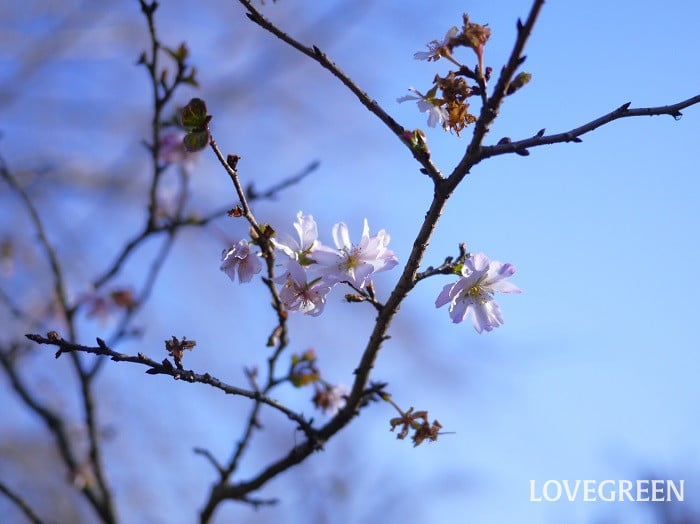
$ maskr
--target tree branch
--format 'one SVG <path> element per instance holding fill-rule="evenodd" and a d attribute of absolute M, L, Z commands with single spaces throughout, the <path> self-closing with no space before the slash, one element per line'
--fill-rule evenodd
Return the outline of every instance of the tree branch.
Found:
<path fill-rule="evenodd" d="M 200 523 L 208 522 L 217 506 L 222 500 L 229 499 L 241 500 L 249 493 L 259 488 L 278 474 L 301 462 L 345 426 L 359 413 L 374 362 L 384 341 L 388 338 L 387 331 L 403 300 L 418 281 L 417 272 L 430 240 L 445 206 L 457 185 L 463 178 L 469 167 L 478 161 L 478 157 L 468 151 L 461 163 L 463 171 L 457 168 L 447 180 L 426 158 L 419 158 L 412 149 L 413 154 L 435 182 L 435 190 L 432 201 L 422 223 L 403 271 L 389 298 L 378 314 L 375 324 L 355 373 L 355 379 L 345 407 L 332 419 L 316 433 L 316 441 L 308 440 L 294 447 L 287 455 L 272 463 L 251 480 L 231 485 L 218 484 L 214 487 L 209 500 L 200 515 Z M 483 108 L 470 148 L 477 150 L 491 123 L 497 115 L 499 107 L 510 79 L 520 61 L 520 54 L 535 21 L 543 0 L 536 0 L 524 28 L 519 23 L 519 34 L 509 65 L 504 69 L 495 94 L 489 106 Z M 398 129 L 392 126 L 393 119 L 387 120 L 383 111 L 352 83 L 344 81 L 346 77 L 316 48 L 310 49 L 300 44 L 262 17 L 247 0 L 239 0 L 249 11 L 251 19 L 299 51 L 315 60 L 329 70 L 356 94 L 362 103 L 390 127 L 396 134 Z"/>
<path fill-rule="evenodd" d="M 481 152 L 482 143 L 492 124 L 499 114 L 500 108 L 506 96 L 507 90 L 517 69 L 525 59 L 522 55 L 524 49 L 541 9 L 544 4 L 544 0 L 534 0 L 527 19 L 524 25 L 518 18 L 517 25 L 518 34 L 508 61 L 502 70 L 496 85 L 491 96 L 483 107 L 475 126 L 472 139 L 463 157 L 448 177 L 450 190 L 454 190 L 474 165 L 482 159 Z"/>
<path fill-rule="evenodd" d="M 226 384 L 208 373 L 200 374 L 192 370 L 187 370 L 179 368 L 166 359 L 159 363 L 147 357 L 141 353 L 135 356 L 117 352 L 108 347 L 101 339 L 97 339 L 98 346 L 91 347 L 73 343 L 61 338 L 56 332 L 49 332 L 47 338 L 37 334 L 27 334 L 26 338 L 38 344 L 55 346 L 59 348 L 55 356 L 59 357 L 64 353 L 87 353 L 107 357 L 116 362 L 129 362 L 143 365 L 149 368 L 146 373 L 152 375 L 167 375 L 184 382 L 205 384 L 229 394 L 241 396 L 263 403 L 281 412 L 298 424 L 300 429 L 311 439 L 315 439 L 316 432 L 306 419 L 294 412 L 277 401 L 267 397 L 256 391 L 247 390 Z"/>
<path fill-rule="evenodd" d="M 320 49 L 316 46 L 307 47 L 277 27 L 263 16 L 261 12 L 255 8 L 250 0 L 238 0 L 248 10 L 247 17 L 258 25 L 295 49 L 315 61 L 337 78 L 348 88 L 369 111 L 382 121 L 403 144 L 409 149 L 416 160 L 423 166 L 424 172 L 435 182 L 445 178 L 439 170 L 425 154 L 410 147 L 402 137 L 406 130 L 399 124 L 373 99 L 354 82 Z"/>
<path fill-rule="evenodd" d="M 549 135 L 544 135 L 543 129 L 533 137 L 513 142 L 507 142 L 481 148 L 480 153 L 480 160 L 494 156 L 510 153 L 516 153 L 523 154 L 528 148 L 565 142 L 581 142 L 580 136 L 621 118 L 644 116 L 670 115 L 677 120 L 682 116 L 681 110 L 700 103 L 700 94 L 685 100 L 671 105 L 643 108 L 629 108 L 630 103 L 624 104 L 611 112 L 583 125 L 566 132 Z"/>

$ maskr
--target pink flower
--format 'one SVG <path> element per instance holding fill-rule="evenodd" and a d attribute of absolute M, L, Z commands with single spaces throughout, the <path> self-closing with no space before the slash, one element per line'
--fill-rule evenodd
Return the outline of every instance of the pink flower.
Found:
<path fill-rule="evenodd" d="M 222 256 L 222 263 L 220 269 L 228 275 L 234 282 L 236 274 L 240 283 L 246 282 L 250 282 L 254 274 L 259 273 L 262 268 L 262 264 L 257 255 L 250 253 L 250 243 L 243 238 L 230 248 L 223 251 Z"/>
<path fill-rule="evenodd" d="M 350 241 L 348 229 L 345 223 L 341 222 L 334 225 L 333 230 L 333 236 L 337 250 L 321 245 L 312 252 L 313 259 L 317 262 L 319 269 L 325 280 L 332 284 L 344 281 L 349 281 L 354 285 L 361 288 L 369 281 L 372 274 L 391 269 L 397 265 L 398 261 L 393 251 L 386 248 L 390 240 L 390 235 L 381 229 L 375 236 L 370 237 L 367 219 L 365 218 L 362 236 L 359 244 L 353 245 Z"/>
<path fill-rule="evenodd" d="M 461 276 L 456 283 L 446 285 L 437 298 L 435 304 L 438 308 L 450 303 L 449 312 L 453 322 L 458 324 L 471 314 L 474 327 L 478 332 L 489 331 L 503 324 L 503 320 L 500 309 L 493 296 L 495 292 L 508 293 L 521 293 L 520 289 L 506 280 L 514 274 L 516 266 L 495 261 L 490 261 L 482 252 L 466 260 L 461 271 Z"/>
<path fill-rule="evenodd" d="M 310 281 L 304 267 L 296 260 L 290 259 L 286 266 L 286 272 L 282 275 L 276 278 L 275 282 L 282 285 L 279 294 L 282 302 L 287 310 L 292 311 L 299 311 L 313 316 L 317 316 L 321 314 L 325 305 L 325 300 L 333 285 L 326 282 L 320 277 L 315 278 Z"/>
<path fill-rule="evenodd" d="M 298 260 L 302 264 L 307 265 L 311 262 L 307 257 L 319 244 L 317 226 L 315 221 L 312 215 L 304 215 L 302 211 L 297 212 L 297 222 L 293 223 L 299 239 L 298 241 L 289 235 L 282 235 L 277 239 L 272 239 L 275 246 L 291 258 Z"/>

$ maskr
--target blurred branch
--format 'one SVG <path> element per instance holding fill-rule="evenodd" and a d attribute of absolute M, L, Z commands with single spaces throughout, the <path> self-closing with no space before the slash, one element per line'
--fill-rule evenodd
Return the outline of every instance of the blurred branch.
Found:
<path fill-rule="evenodd" d="M 27 321 L 32 324 L 37 321 L 27 312 L 22 309 L 19 305 L 15 303 L 9 295 L 0 287 L 0 303 L 3 303 L 10 313 L 13 316 L 18 319 Z"/>
<path fill-rule="evenodd" d="M 54 292 L 61 308 L 67 323 L 71 324 L 70 319 L 71 315 L 69 310 L 63 272 L 56 253 L 55 249 L 49 239 L 42 220 L 36 208 L 26 192 L 21 186 L 10 172 L 3 158 L 0 156 L 0 176 L 6 181 L 19 197 L 28 213 L 36 231 L 40 244 L 49 263 L 52 275 Z"/>
<path fill-rule="evenodd" d="M 105 477 L 102 465 L 95 410 L 91 389 L 91 379 L 77 355 L 72 355 L 71 361 L 79 381 L 86 427 L 89 437 L 89 455 L 99 491 L 86 486 L 82 491 L 105 522 L 110 523 L 115 521 L 112 499 Z M 47 232 L 36 208 L 27 194 L 11 174 L 4 161 L 0 157 L 0 176 L 5 179 L 20 198 L 31 219 L 51 270 L 54 292 L 71 339 L 77 337 L 73 319 L 75 309 L 69 306 L 63 272 L 55 250 L 48 238 Z M 65 433 L 60 417 L 39 404 L 31 395 L 28 386 L 21 381 L 12 361 L 3 355 L 0 360 L 13 385 L 14 389 L 30 410 L 36 413 L 43 419 L 55 437 L 62 457 L 71 472 L 77 471 L 78 463 L 70 449 L 68 438 Z"/>
<path fill-rule="evenodd" d="M 33 524 L 43 524 L 43 522 L 36 513 L 23 498 L 14 492 L 1 481 L 0 482 L 0 492 L 7 496 Z"/>
<path fill-rule="evenodd" d="M 81 464 L 71 446 L 71 440 L 63 420 L 60 415 L 51 410 L 32 395 L 29 388 L 20 376 L 12 357 L 13 348 L 8 349 L 0 349 L 0 365 L 7 375 L 14 390 L 31 412 L 39 416 L 55 439 L 59 454 L 70 472 L 72 478 L 76 478 L 79 474 Z M 91 505 L 100 516 L 104 523 L 117 523 L 112 506 L 111 498 L 108 492 L 104 494 L 104 486 L 100 484 L 101 492 L 97 491 L 91 483 L 85 482 L 79 488 Z M 99 465 L 94 465 L 96 471 Z"/>
<path fill-rule="evenodd" d="M 320 164 L 319 161 L 313 161 L 308 165 L 299 173 L 284 179 L 278 183 L 261 192 L 254 191 L 253 183 L 249 184 L 246 189 L 246 197 L 251 201 L 258 199 L 273 199 L 277 197 L 280 192 L 287 188 L 297 184 L 300 182 L 318 168 Z"/>
<path fill-rule="evenodd" d="M 544 135 L 544 128 L 533 137 L 513 142 L 509 140 L 505 140 L 501 143 L 492 146 L 482 147 L 479 155 L 481 159 L 508 153 L 527 154 L 528 148 L 565 142 L 581 142 L 580 136 L 621 118 L 644 116 L 670 115 L 678 121 L 682 116 L 681 110 L 700 103 L 700 94 L 686 100 L 673 104 L 664 106 L 643 108 L 630 108 L 630 102 L 624 104 L 611 112 L 583 125 L 566 132 L 549 135 Z"/>

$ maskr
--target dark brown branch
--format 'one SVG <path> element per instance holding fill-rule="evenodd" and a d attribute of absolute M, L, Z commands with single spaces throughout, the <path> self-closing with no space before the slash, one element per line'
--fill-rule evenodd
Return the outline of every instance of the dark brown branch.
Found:
<path fill-rule="evenodd" d="M 166 359 L 159 363 L 140 353 L 135 356 L 117 352 L 108 347 L 101 339 L 97 339 L 98 345 L 93 347 L 72 343 L 60 337 L 54 332 L 50 332 L 47 337 L 36 334 L 26 334 L 27 338 L 38 344 L 50 345 L 58 347 L 56 354 L 57 358 L 63 354 L 76 352 L 93 354 L 107 357 L 116 362 L 129 362 L 143 365 L 148 367 L 147 374 L 156 375 L 167 375 L 179 380 L 190 383 L 199 383 L 211 386 L 228 394 L 242 396 L 265 404 L 283 413 L 290 419 L 296 422 L 309 438 L 315 439 L 315 431 L 305 419 L 280 403 L 273 399 L 263 396 L 260 392 L 247 390 L 226 384 L 208 373 L 200 374 L 190 370 L 179 369 Z"/>
<path fill-rule="evenodd" d="M 263 16 L 261 12 L 255 8 L 252 2 L 248 0 L 238 0 L 248 11 L 247 15 L 249 19 L 293 48 L 317 62 L 345 85 L 369 111 L 381 120 L 404 145 L 408 147 L 414 157 L 421 165 L 429 177 L 436 183 L 445 177 L 425 154 L 410 147 L 402 137 L 406 130 L 399 124 L 375 101 L 354 82 L 316 46 L 307 47 L 277 27 Z"/>
<path fill-rule="evenodd" d="M 246 194 L 241 184 L 236 167 L 239 157 L 231 155 L 226 159 L 212 136 L 210 140 L 209 144 L 219 162 L 226 171 L 234 186 L 242 208 L 243 215 L 261 240 L 265 238 L 265 234 L 261 229 L 251 210 Z"/>
<path fill-rule="evenodd" d="M 480 155 L 481 159 L 508 153 L 516 153 L 527 150 L 532 147 L 567 142 L 581 142 L 580 136 L 621 118 L 644 116 L 668 115 L 678 120 L 682 115 L 681 110 L 700 103 L 700 94 L 685 100 L 671 105 L 643 108 L 629 108 L 630 103 L 624 104 L 613 111 L 581 126 L 566 132 L 549 135 L 544 135 L 543 131 L 530 138 L 517 141 L 488 146 L 481 148 Z"/>
<path fill-rule="evenodd" d="M 417 271 L 444 208 L 454 189 L 478 158 L 468 152 L 462 162 L 461 172 L 456 169 L 449 179 L 444 179 L 432 163 L 422 163 L 427 170 L 435 169 L 431 177 L 437 183 L 432 201 L 426 214 L 402 273 L 391 295 L 378 315 L 373 329 L 356 370 L 352 390 L 343 409 L 316 433 L 316 441 L 307 440 L 294 447 L 288 454 L 271 464 L 251 480 L 231 485 L 215 485 L 209 500 L 200 515 L 200 523 L 208 522 L 219 503 L 226 499 L 242 499 L 249 493 L 258 489 L 275 476 L 301 462 L 351 421 L 358 413 L 365 400 L 365 392 L 374 363 L 384 341 L 388 338 L 387 331 L 403 300 L 417 282 Z M 510 78 L 518 65 L 520 55 L 543 1 L 536 0 L 526 23 L 520 30 L 513 52 L 512 65 L 506 66 L 499 82 L 503 95 L 494 95 L 492 105 L 483 108 L 481 118 L 485 121 L 477 124 L 472 144 L 477 150 L 492 121 L 497 115 L 499 106 Z M 238 0 L 250 10 L 250 18 L 298 50 L 317 61 L 341 79 L 345 76 L 316 49 L 310 50 L 289 37 L 266 20 L 245 0 Z M 362 92 L 358 93 L 348 85 L 367 107 L 369 100 Z"/>
<path fill-rule="evenodd" d="M 459 246 L 459 255 L 455 258 L 451 257 L 447 257 L 441 265 L 437 267 L 430 266 L 424 272 L 417 273 L 416 278 L 416 282 L 435 275 L 445 275 L 454 274 L 455 268 L 460 264 L 464 264 L 465 260 L 470 256 L 466 249 L 466 244 L 462 243 Z"/>
<path fill-rule="evenodd" d="M 378 314 L 375 325 L 355 373 L 356 377 L 345 407 L 332 419 L 314 434 L 314 440 L 308 439 L 293 448 L 288 454 L 271 464 L 252 479 L 232 485 L 219 484 L 213 488 L 210 498 L 200 515 L 200 522 L 205 523 L 209 521 L 218 504 L 225 499 L 241 500 L 249 493 L 256 490 L 280 473 L 300 463 L 321 446 L 330 438 L 348 424 L 358 413 L 365 400 L 366 387 L 374 362 L 383 343 L 387 338 L 387 330 L 401 303 L 411 289 L 415 286 L 417 270 L 429 243 L 430 239 L 450 194 L 438 191 L 435 195 L 414 243 L 412 250 L 397 284 L 383 308 Z"/>
<path fill-rule="evenodd" d="M 255 387 L 255 403 L 248 417 L 242 437 L 237 443 L 231 459 L 221 473 L 220 481 L 214 485 L 201 516 L 203 522 L 207 521 L 220 501 L 216 496 L 227 483 L 230 477 L 236 469 L 252 437 L 254 429 L 259 427 L 258 415 L 266 395 L 280 382 L 275 379 L 275 367 L 280 356 L 288 344 L 287 325 L 287 315 L 274 283 L 275 275 L 275 250 L 267 234 L 259 225 L 250 207 L 248 195 L 244 192 L 237 170 L 239 157 L 230 154 L 226 159 L 211 135 L 209 144 L 233 184 L 242 208 L 242 215 L 246 218 L 255 234 L 266 264 L 267 276 L 263 280 L 269 291 L 278 322 L 268 340 L 268 346 L 274 346 L 275 350 L 268 359 L 267 382 L 262 392 Z M 306 433 L 308 440 L 315 447 L 319 445 L 315 432 L 311 432 L 310 423 L 303 422 L 299 425 Z M 309 173 L 303 172 L 290 182 L 294 184 Z M 245 493 L 239 500 L 251 502 Z M 271 194 L 277 193 L 282 187 L 276 187 Z"/>
<path fill-rule="evenodd" d="M 482 159 L 481 154 L 482 143 L 492 124 L 499 114 L 500 108 L 507 94 L 507 90 L 517 69 L 522 63 L 524 59 L 522 53 L 545 0 L 534 0 L 527 19 L 524 24 L 518 19 L 517 26 L 517 37 L 508 61 L 502 70 L 492 94 L 488 99 L 488 103 L 483 106 L 479 117 L 475 125 L 472 139 L 464 155 L 448 178 L 449 182 L 448 186 L 450 191 L 454 190 L 474 165 Z"/>

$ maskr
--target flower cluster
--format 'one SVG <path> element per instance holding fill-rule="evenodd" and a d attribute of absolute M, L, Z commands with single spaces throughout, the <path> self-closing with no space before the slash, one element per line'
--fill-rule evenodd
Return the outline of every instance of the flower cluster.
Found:
<path fill-rule="evenodd" d="M 398 261 L 393 251 L 387 248 L 391 237 L 382 229 L 376 235 L 370 236 L 368 223 L 365 218 L 361 239 L 356 245 L 351 242 L 348 227 L 342 222 L 335 224 L 332 231 L 335 248 L 322 244 L 318 239 L 318 228 L 312 215 L 304 215 L 300 210 L 295 223 L 296 237 L 287 235 L 271 239 L 274 247 L 287 256 L 280 275 L 274 280 L 280 287 L 280 298 L 286 309 L 316 316 L 322 314 L 328 294 L 334 286 L 340 283 L 346 283 L 358 290 L 370 285 L 372 276 L 376 273 L 396 267 Z M 249 282 L 253 275 L 261 270 L 262 265 L 257 255 L 250 252 L 251 243 L 241 239 L 237 244 L 224 252 L 221 269 L 233 280 L 237 273 L 239 282 Z"/>
<path fill-rule="evenodd" d="M 476 121 L 476 117 L 469 112 L 468 97 L 478 94 L 484 95 L 485 84 L 490 75 L 490 68 L 484 69 L 483 59 L 484 47 L 490 36 L 490 28 L 470 22 L 466 13 L 463 17 L 463 24 L 461 29 L 455 26 L 449 29 L 442 41 L 434 40 L 427 45 L 428 51 L 414 53 L 414 58 L 419 60 L 436 61 L 443 58 L 458 66 L 458 70 L 449 72 L 444 78 L 436 75 L 433 82 L 434 86 L 424 94 L 413 88 L 408 88 L 413 94 L 404 96 L 397 99 L 399 103 L 415 99 L 420 111 L 428 113 L 428 126 L 435 127 L 438 123 L 447 131 L 453 131 L 458 135 L 468 125 Z M 478 67 L 472 69 L 456 60 L 453 54 L 455 48 L 460 46 L 472 49 L 478 57 Z M 478 85 L 470 86 L 467 79 L 476 80 Z"/>
<path fill-rule="evenodd" d="M 332 229 L 334 248 L 324 244 L 318 239 L 318 229 L 314 217 L 299 211 L 294 226 L 297 235 L 282 235 L 270 238 L 274 248 L 286 256 L 284 263 L 280 264 L 281 272 L 273 281 L 279 286 L 279 298 L 287 311 L 298 311 L 316 317 L 323 312 L 328 294 L 337 284 L 345 283 L 357 292 L 373 298 L 372 276 L 376 273 L 391 269 L 399 263 L 394 252 L 387 248 L 391 237 L 383 229 L 371 237 L 366 218 L 359 243 L 351 243 L 348 227 L 342 222 L 335 224 Z M 500 308 L 494 298 L 495 293 L 520 293 L 520 288 L 507 281 L 515 272 L 515 265 L 491 260 L 483 253 L 466 257 L 463 262 L 452 266 L 460 278 L 455 282 L 444 286 L 434 303 L 438 308 L 448 304 L 450 317 L 454 323 L 459 323 L 471 316 L 476 332 L 491 331 L 504 323 Z M 262 270 L 261 253 L 254 251 L 255 242 L 242 239 L 223 252 L 221 269 L 234 281 L 248 282 Z"/>
<path fill-rule="evenodd" d="M 490 331 L 503 324 L 503 320 L 500 309 L 493 296 L 495 292 L 508 293 L 520 293 L 520 289 L 506 280 L 514 274 L 515 268 L 512 264 L 489 260 L 487 256 L 482 253 L 478 253 L 465 261 L 460 270 L 460 277 L 457 282 L 445 286 L 437 298 L 435 305 L 439 308 L 449 303 L 449 313 L 454 323 L 460 323 L 471 314 L 473 325 L 477 332 Z"/>

